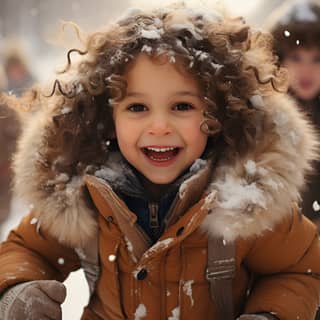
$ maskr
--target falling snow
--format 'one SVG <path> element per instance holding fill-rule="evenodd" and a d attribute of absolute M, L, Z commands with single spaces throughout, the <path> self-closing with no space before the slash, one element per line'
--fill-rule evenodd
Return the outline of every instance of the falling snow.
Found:
<path fill-rule="evenodd" d="M 38 219 L 36 218 L 32 218 L 30 222 L 31 225 L 33 225 L 37 223 L 38 221 Z"/>
<path fill-rule="evenodd" d="M 317 212 L 320 211 L 320 206 L 318 202 L 319 201 L 314 201 L 312 205 L 313 209 L 313 210 Z"/>

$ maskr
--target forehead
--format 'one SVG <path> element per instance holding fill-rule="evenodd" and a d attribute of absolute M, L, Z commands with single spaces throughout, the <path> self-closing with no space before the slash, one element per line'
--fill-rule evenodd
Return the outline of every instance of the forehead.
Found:
<path fill-rule="evenodd" d="M 315 56 L 320 55 L 320 48 L 316 47 L 309 47 L 311 48 L 303 47 L 299 47 L 295 49 L 294 49 L 287 53 L 289 54 L 287 55 L 298 54 L 302 56 Z"/>
<path fill-rule="evenodd" d="M 196 77 L 186 70 L 181 60 L 177 59 L 173 62 L 165 54 L 158 56 L 150 56 L 143 53 L 138 55 L 128 67 L 124 76 L 127 83 L 128 87 L 139 87 L 140 85 L 149 87 L 153 84 L 160 84 L 165 87 L 169 85 L 175 87 L 181 86 L 198 90 L 201 88 Z"/>

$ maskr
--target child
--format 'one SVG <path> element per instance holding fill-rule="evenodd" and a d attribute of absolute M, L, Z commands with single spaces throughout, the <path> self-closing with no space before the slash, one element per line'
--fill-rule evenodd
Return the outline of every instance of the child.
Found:
<path fill-rule="evenodd" d="M 289 75 L 290 92 L 297 100 L 301 109 L 305 112 L 318 129 L 320 126 L 320 102 L 319 98 L 320 88 L 320 6 L 314 1 L 299 1 L 292 4 L 285 4 L 280 10 L 271 16 L 269 23 L 271 24 L 270 28 L 275 38 L 274 48 L 280 58 L 280 62 L 288 69 Z M 320 212 L 320 190 L 319 186 L 320 176 L 320 162 L 316 162 L 314 174 L 308 178 L 308 183 L 302 196 L 302 209 L 303 213 L 316 222 L 320 228 L 319 210 Z"/>
<path fill-rule="evenodd" d="M 271 51 L 271 36 L 250 29 L 241 19 L 226 19 L 212 12 L 175 5 L 151 11 L 133 10 L 106 29 L 89 36 L 85 51 L 70 49 L 64 79 L 57 80 L 51 95 L 47 97 L 35 90 L 19 102 L 32 108 L 33 114 L 20 142 L 15 159 L 16 187 L 34 208 L 2 245 L 0 252 L 0 319 L 61 319 L 60 305 L 66 294 L 62 283 L 70 272 L 83 267 L 89 284 L 91 296 L 82 316 L 82 320 L 149 319 L 225 319 L 313 319 L 319 302 L 320 245 L 315 226 L 298 212 L 296 204 L 305 176 L 318 147 L 312 129 L 287 96 L 283 94 L 284 74 L 276 68 Z M 82 58 L 75 67 L 71 53 L 79 52 Z"/>

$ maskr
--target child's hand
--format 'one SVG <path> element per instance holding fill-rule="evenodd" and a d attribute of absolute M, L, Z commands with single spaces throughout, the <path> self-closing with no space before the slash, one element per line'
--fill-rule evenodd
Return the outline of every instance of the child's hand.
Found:
<path fill-rule="evenodd" d="M 20 284 L 8 289 L 0 299 L 0 319 L 5 320 L 24 320 L 43 319 L 61 320 L 62 316 L 61 305 L 65 299 L 66 295 L 66 287 L 61 283 L 54 280 L 40 280 Z"/>

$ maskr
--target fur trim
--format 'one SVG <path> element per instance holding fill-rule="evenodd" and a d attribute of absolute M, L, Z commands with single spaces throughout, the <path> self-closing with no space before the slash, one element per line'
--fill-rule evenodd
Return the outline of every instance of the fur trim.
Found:
<path fill-rule="evenodd" d="M 47 168 L 47 160 L 43 154 L 48 142 L 47 129 L 52 123 L 52 111 L 48 108 L 41 111 L 29 118 L 26 128 L 18 144 L 18 150 L 14 159 L 15 181 L 15 189 L 16 193 L 29 203 L 30 207 L 34 208 L 34 214 L 38 219 L 38 224 L 62 243 L 74 247 L 82 247 L 95 236 L 97 229 L 97 223 L 94 211 L 88 205 L 86 200 L 83 176 L 79 176 L 69 177 L 65 174 L 55 175 L 51 168 Z M 52 192 L 48 193 L 51 187 L 55 188 Z"/>
<path fill-rule="evenodd" d="M 269 128 L 269 132 L 263 132 L 255 148 L 245 158 L 237 159 L 233 165 L 225 165 L 222 160 L 216 171 L 212 182 L 208 190 L 209 194 L 204 205 L 211 211 L 201 226 L 210 234 L 223 237 L 227 241 L 232 241 L 239 237 L 245 238 L 258 235 L 264 231 L 270 229 L 285 216 L 291 213 L 292 203 L 300 201 L 300 192 L 304 185 L 306 172 L 311 170 L 311 161 L 317 158 L 318 140 L 312 127 L 298 110 L 292 99 L 284 95 L 277 95 L 263 98 L 259 96 L 253 97 L 255 107 L 263 109 L 267 112 L 266 122 L 270 121 L 274 125 Z M 263 127 L 268 128 L 267 122 Z"/>
<path fill-rule="evenodd" d="M 251 101 L 254 107 L 263 109 L 267 115 L 264 123 L 257 123 L 257 131 L 261 132 L 254 148 L 245 158 L 235 159 L 233 164 L 227 163 L 222 158 L 216 169 L 209 187 L 205 205 L 210 212 L 201 226 L 210 234 L 222 236 L 227 240 L 233 240 L 239 237 L 248 237 L 261 234 L 265 230 L 270 229 L 286 215 L 290 214 L 292 202 L 299 201 L 299 193 L 304 184 L 305 172 L 311 169 L 311 161 L 316 158 L 316 153 L 318 145 L 314 131 L 303 116 L 298 110 L 291 99 L 284 95 L 277 94 L 272 96 L 262 98 L 258 96 L 253 97 Z M 39 217 L 39 223 L 61 242 L 76 247 L 81 247 L 96 235 L 97 223 L 93 210 L 86 203 L 84 192 L 84 180 L 83 176 L 70 177 L 65 174 L 56 175 L 52 169 L 46 166 L 45 149 L 50 140 L 48 128 L 53 125 L 52 119 L 55 112 L 49 108 L 40 111 L 32 116 L 19 144 L 14 163 L 16 176 L 15 185 L 18 194 L 35 206 L 35 214 Z"/>

